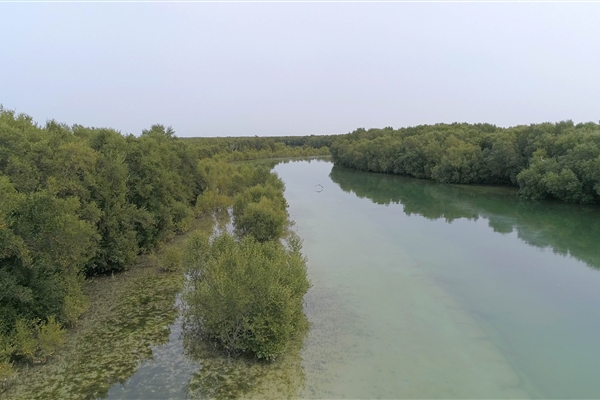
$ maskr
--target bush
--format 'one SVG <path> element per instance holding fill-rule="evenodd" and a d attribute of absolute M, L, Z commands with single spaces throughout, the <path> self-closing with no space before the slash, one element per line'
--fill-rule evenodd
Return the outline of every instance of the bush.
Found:
<path fill-rule="evenodd" d="M 9 361 L 8 357 L 0 357 L 0 394 L 3 389 L 7 386 L 9 379 L 13 376 L 14 372 L 12 363 Z"/>
<path fill-rule="evenodd" d="M 159 261 L 159 267 L 161 271 L 168 272 L 175 272 L 181 270 L 181 250 L 178 248 L 172 246 L 165 249 L 162 254 Z"/>
<path fill-rule="evenodd" d="M 282 236 L 287 226 L 287 214 L 285 210 L 274 207 L 273 201 L 264 197 L 257 203 L 251 203 L 246 206 L 242 214 L 238 216 L 235 221 L 236 232 L 241 236 L 250 235 L 260 242 L 264 242 L 277 239 Z"/>
<path fill-rule="evenodd" d="M 176 202 L 173 207 L 173 221 L 177 232 L 180 233 L 188 231 L 191 227 L 194 219 L 194 209 L 181 202 Z"/>
<path fill-rule="evenodd" d="M 68 326 L 75 326 L 79 317 L 89 308 L 89 300 L 82 291 L 84 280 L 84 276 L 81 274 L 74 274 L 73 273 L 63 276 L 61 283 L 64 294 L 63 304 L 60 316 L 63 323 Z"/>
<path fill-rule="evenodd" d="M 11 355 L 26 361 L 33 361 L 34 363 L 45 362 L 48 356 L 51 356 L 59 346 L 63 343 L 66 332 L 54 316 L 50 316 L 47 321 L 40 322 L 39 320 L 27 321 L 21 318 L 16 322 L 15 329 L 11 337 L 0 340 L 0 364 L 4 363 L 0 368 L 5 374 L 13 368 L 10 362 Z"/>
<path fill-rule="evenodd" d="M 38 343 L 34 335 L 34 328 L 33 323 L 29 323 L 23 319 L 19 319 L 16 323 L 12 340 L 14 348 L 14 354 L 28 360 L 32 360 L 35 355 L 38 348 Z"/>
<path fill-rule="evenodd" d="M 231 205 L 231 201 L 229 197 L 212 190 L 206 190 L 202 195 L 198 196 L 196 204 L 196 213 L 199 215 L 203 215 L 210 214 L 216 211 L 225 211 Z"/>
<path fill-rule="evenodd" d="M 40 324 L 37 328 L 37 335 L 39 351 L 39 356 L 44 359 L 49 356 L 53 355 L 56 349 L 63 343 L 65 334 L 66 332 L 56 320 L 54 316 L 50 316 L 47 322 Z"/>
<path fill-rule="evenodd" d="M 260 242 L 277 239 L 282 236 L 288 226 L 287 203 L 283 195 L 283 186 L 277 186 L 281 181 L 273 174 L 274 182 L 264 185 L 258 185 L 248 188 L 236 196 L 233 206 L 233 211 L 236 233 L 240 236 L 250 235 Z"/>
<path fill-rule="evenodd" d="M 303 297 L 309 287 L 306 271 L 306 261 L 301 252 L 301 241 L 293 234 L 285 247 L 278 241 L 258 242 L 251 236 L 246 236 L 239 241 L 225 232 L 211 241 L 207 237 L 195 236 L 188 241 L 184 258 L 191 261 L 192 288 L 187 295 L 189 307 L 188 316 L 202 337 L 215 342 L 230 353 L 250 353 L 261 359 L 272 360 L 282 353 L 289 340 L 304 327 Z M 207 249 L 200 255 L 192 250 L 196 249 Z"/>

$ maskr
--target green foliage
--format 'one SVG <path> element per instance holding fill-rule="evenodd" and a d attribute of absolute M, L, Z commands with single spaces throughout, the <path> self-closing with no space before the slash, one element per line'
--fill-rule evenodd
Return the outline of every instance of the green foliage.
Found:
<path fill-rule="evenodd" d="M 284 184 L 278 177 L 264 168 L 208 162 L 200 162 L 206 191 L 198 198 L 197 207 L 203 213 L 211 213 L 221 206 L 229 196 L 235 195 L 233 203 L 234 226 L 239 240 L 225 232 L 211 241 L 207 235 L 192 233 L 183 249 L 182 262 L 191 279 L 191 287 L 186 298 L 189 308 L 188 316 L 201 336 L 216 343 L 229 352 L 246 352 L 260 358 L 271 360 L 281 353 L 291 338 L 302 329 L 305 319 L 302 313 L 302 299 L 309 286 L 306 274 L 306 261 L 302 255 L 300 241 L 293 233 L 289 235 L 286 248 L 278 240 L 284 235 L 288 226 L 287 204 L 283 196 Z"/>
<path fill-rule="evenodd" d="M 52 121 L 40 126 L 28 116 L 0 107 L 0 262 L 0 344 L 11 338 L 15 345 L 4 349 L 0 361 L 3 371 L 8 371 L 11 361 L 48 355 L 51 349 L 45 343 L 41 354 L 33 343 L 42 339 L 50 344 L 54 325 L 73 326 L 89 304 L 82 291 L 84 277 L 123 271 L 142 253 L 151 253 L 176 234 L 190 229 L 195 215 L 227 210 L 232 204 L 232 198 L 249 187 L 268 184 L 277 189 L 283 185 L 267 168 L 233 164 L 227 161 L 279 156 L 326 154 L 330 137 L 283 138 L 221 138 L 180 140 L 169 126 L 153 125 L 139 137 L 124 135 L 112 129 L 89 128 L 78 125 L 69 126 Z M 167 252 L 160 259 L 161 269 L 178 270 L 177 254 Z M 43 333 L 36 331 L 32 321 L 47 321 Z M 262 210 L 266 220 L 279 221 L 283 214 L 270 215 Z M 270 237 L 281 233 L 271 227 Z"/>
<path fill-rule="evenodd" d="M 11 361 L 11 355 L 13 354 L 14 350 L 9 342 L 8 338 L 0 335 L 0 393 L 2 393 L 3 389 L 8 386 L 9 380 L 13 377 L 14 373 L 13 364 Z"/>
<path fill-rule="evenodd" d="M 76 325 L 78 318 L 89 308 L 89 300 L 83 293 L 82 289 L 84 278 L 83 274 L 78 273 L 64 274 L 61 280 L 61 284 L 64 295 L 62 307 L 60 314 L 60 319 L 65 325 L 70 326 Z M 54 318 L 52 315 L 48 318 Z"/>
<path fill-rule="evenodd" d="M 301 328 L 303 321 L 302 299 L 309 287 L 306 275 L 306 262 L 300 251 L 300 241 L 296 238 L 290 240 L 287 248 L 274 241 L 260 243 L 249 235 L 238 241 L 229 234 L 225 233 L 209 241 L 207 237 L 194 236 L 187 244 L 184 258 L 193 278 L 192 290 L 188 293 L 189 317 L 197 326 L 202 337 L 217 343 L 230 353 L 246 352 L 271 361 L 284 350 L 286 344 Z"/>
<path fill-rule="evenodd" d="M 266 197 L 262 197 L 259 202 L 252 202 L 246 205 L 241 213 L 235 220 L 235 227 L 238 235 L 243 236 L 250 235 L 260 242 L 265 242 L 271 240 L 276 240 L 282 236 L 287 226 L 287 215 L 286 210 L 276 206 L 274 201 Z"/>
<path fill-rule="evenodd" d="M 202 195 L 198 196 L 196 204 L 196 211 L 197 215 L 204 215 L 209 214 L 214 212 L 225 211 L 231 206 L 231 199 L 229 196 L 221 194 L 212 189 L 207 189 L 209 190 L 204 191 Z"/>
<path fill-rule="evenodd" d="M 233 161 L 250 160 L 281 157 L 300 157 L 320 155 L 329 155 L 329 151 L 328 147 L 333 141 L 334 135 L 330 135 L 316 136 L 312 136 L 263 137 L 192 138 L 181 139 L 191 148 L 194 149 L 197 155 L 201 158 L 218 158 L 222 161 Z"/>
<path fill-rule="evenodd" d="M 33 358 L 37 351 L 38 347 L 38 342 L 34 335 L 34 324 L 22 319 L 17 320 L 12 338 L 13 345 L 15 350 L 14 353 L 15 355 L 29 360 Z"/>
<path fill-rule="evenodd" d="M 47 322 L 41 323 L 37 328 L 37 335 L 39 351 L 41 357 L 45 358 L 52 355 L 59 346 L 63 343 L 65 334 L 66 332 L 56 320 L 54 316 L 50 316 Z"/>
<path fill-rule="evenodd" d="M 16 358 L 24 361 L 37 363 L 46 361 L 47 357 L 52 355 L 59 346 L 63 343 L 66 332 L 54 316 L 50 316 L 46 321 L 33 320 L 29 321 L 21 318 L 16 321 L 14 329 L 10 336 L 0 337 L 0 383 L 7 380 L 13 374 L 13 367 L 12 358 Z"/>
<path fill-rule="evenodd" d="M 522 196 L 533 199 L 552 198 L 567 202 L 600 204 L 600 125 L 592 123 L 574 125 L 570 120 L 553 124 L 547 123 L 507 128 L 500 128 L 487 124 L 437 124 L 398 129 L 359 129 L 349 134 L 338 137 L 330 147 L 334 162 L 338 165 L 374 172 L 401 174 L 446 183 L 474 183 L 518 185 Z"/>
<path fill-rule="evenodd" d="M 181 249 L 174 246 L 170 246 L 165 249 L 162 253 L 159 260 L 159 269 L 165 272 L 175 272 L 181 270 Z"/>

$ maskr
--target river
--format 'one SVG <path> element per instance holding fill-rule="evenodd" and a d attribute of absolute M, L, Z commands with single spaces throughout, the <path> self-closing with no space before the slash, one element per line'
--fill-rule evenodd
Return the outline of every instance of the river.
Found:
<path fill-rule="evenodd" d="M 374 174 L 333 167 L 329 161 L 283 163 L 274 168 L 284 181 L 290 213 L 302 238 L 313 287 L 307 296 L 307 316 L 313 324 L 302 353 L 306 382 L 301 397 L 393 398 L 600 398 L 600 266 L 600 209 L 592 207 L 520 200 L 513 188 L 448 185 L 390 175 Z"/>

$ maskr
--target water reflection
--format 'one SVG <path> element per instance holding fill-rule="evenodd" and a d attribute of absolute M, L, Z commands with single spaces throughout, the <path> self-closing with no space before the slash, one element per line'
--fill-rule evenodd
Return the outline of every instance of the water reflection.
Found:
<path fill-rule="evenodd" d="M 600 269 L 600 213 L 598 207 L 567 204 L 546 201 L 537 202 L 520 199 L 515 189 L 498 187 L 437 184 L 433 182 L 392 175 L 368 173 L 334 166 L 329 177 L 346 192 L 350 192 L 361 198 L 367 198 L 377 204 L 402 204 L 404 213 L 408 215 L 416 214 L 431 220 L 442 219 L 449 223 L 460 218 L 475 220 L 479 218 L 486 218 L 490 227 L 496 232 L 506 234 L 514 231 L 520 239 L 532 246 L 543 248 L 549 247 L 557 254 L 570 255 L 584 262 L 592 268 Z"/>

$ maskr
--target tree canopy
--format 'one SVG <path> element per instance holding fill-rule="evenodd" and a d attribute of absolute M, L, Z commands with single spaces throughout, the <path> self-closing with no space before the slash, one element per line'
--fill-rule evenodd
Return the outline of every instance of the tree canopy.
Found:
<path fill-rule="evenodd" d="M 427 125 L 397 129 L 359 129 L 335 139 L 330 149 L 335 164 L 372 172 L 400 174 L 439 182 L 468 184 L 473 183 L 498 184 L 518 186 L 522 196 L 532 199 L 556 199 L 566 202 L 600 204 L 600 125 L 594 123 L 574 124 L 571 120 L 556 123 L 547 123 L 501 128 L 488 124 L 470 124 L 462 123 Z"/>

